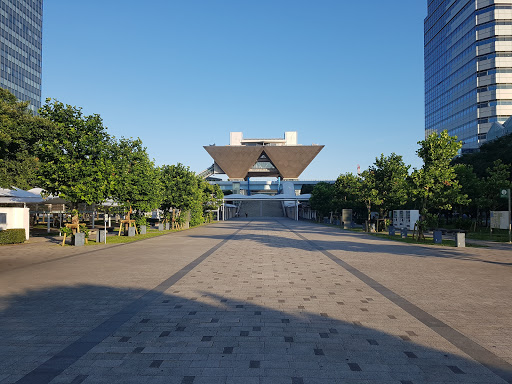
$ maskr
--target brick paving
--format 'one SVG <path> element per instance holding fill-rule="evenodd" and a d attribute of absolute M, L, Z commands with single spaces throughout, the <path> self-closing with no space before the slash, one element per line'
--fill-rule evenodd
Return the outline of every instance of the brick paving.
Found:
<path fill-rule="evenodd" d="M 271 219 L 265 220 L 235 220 L 120 246 L 38 250 L 47 257 L 33 257 L 36 248 L 0 247 L 0 383 L 260 383 L 306 384 L 311 383 L 512 383 L 512 252 L 508 250 L 438 248 L 397 243 L 307 223 Z M 18 260 L 26 255 L 29 261 L 9 266 L 4 260 Z"/>

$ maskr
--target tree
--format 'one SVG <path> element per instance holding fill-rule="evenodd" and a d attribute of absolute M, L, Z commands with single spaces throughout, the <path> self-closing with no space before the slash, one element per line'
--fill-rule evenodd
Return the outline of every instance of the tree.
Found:
<path fill-rule="evenodd" d="M 333 185 L 325 182 L 321 182 L 316 184 L 311 194 L 310 202 L 311 208 L 319 212 L 321 216 L 325 216 L 329 214 L 333 209 L 333 205 L 334 189 Z"/>
<path fill-rule="evenodd" d="M 45 131 L 52 131 L 53 127 L 51 122 L 38 116 L 34 116 L 28 108 L 28 102 L 19 102 L 14 95 L 7 90 L 0 88 L 0 188 L 10 188 L 15 187 L 24 189 L 28 189 L 36 186 L 37 182 L 37 178 L 38 160 L 35 152 L 38 144 Z"/>
<path fill-rule="evenodd" d="M 500 208 L 506 208 L 507 202 L 499 196 L 501 190 L 510 188 L 512 184 L 509 180 L 510 178 L 510 170 L 511 166 L 507 164 L 503 164 L 502 160 L 495 160 L 492 167 L 486 169 L 487 176 L 482 180 L 481 195 L 480 197 L 476 199 L 480 207 L 484 208 L 490 211 L 496 210 Z"/>
<path fill-rule="evenodd" d="M 499 160 L 506 164 L 512 165 L 512 133 L 490 141 L 489 141 L 481 145 L 479 151 L 474 153 L 464 154 L 461 156 L 454 159 L 453 162 L 457 164 L 466 164 L 472 166 L 476 175 L 480 178 L 485 178 L 487 175 L 487 169 L 493 166 L 494 161 Z M 510 177 L 508 181 L 512 181 Z"/>
<path fill-rule="evenodd" d="M 361 203 L 359 197 L 359 193 L 361 185 L 361 181 L 359 177 L 350 173 L 349 173 L 339 175 L 333 187 L 334 191 L 334 196 L 333 207 L 335 211 L 340 211 L 343 209 L 356 209 L 360 208 Z"/>
<path fill-rule="evenodd" d="M 379 206 L 383 203 L 382 199 L 379 195 L 374 170 L 369 169 L 362 172 L 361 177 L 361 183 L 359 191 L 359 197 L 366 207 L 367 211 L 367 220 L 370 221 L 371 217 L 371 213 L 372 207 Z"/>
<path fill-rule="evenodd" d="M 407 182 L 409 166 L 405 165 L 401 156 L 392 153 L 389 157 L 385 157 L 382 153 L 380 158 L 376 158 L 374 165 L 370 166 L 369 171 L 372 175 L 374 187 L 376 191 L 376 200 L 380 201 L 380 210 L 381 217 L 384 217 L 386 212 L 404 206 L 408 200 L 408 182 Z"/>
<path fill-rule="evenodd" d="M 112 176 L 112 198 L 123 206 L 128 209 L 132 208 L 136 210 L 140 213 L 152 211 L 160 206 L 162 189 L 158 170 L 150 159 L 140 139 L 131 139 L 121 138 L 118 142 L 114 142 L 112 146 L 112 161 L 115 166 L 115 170 Z"/>
<path fill-rule="evenodd" d="M 477 202 L 478 198 L 480 198 L 482 194 L 482 181 L 478 178 L 473 169 L 472 165 L 460 164 L 455 164 L 454 167 L 455 172 L 460 185 L 461 185 L 461 193 L 468 196 L 469 203 L 468 206 L 478 217 L 479 204 Z"/>
<path fill-rule="evenodd" d="M 75 209 L 79 203 L 93 204 L 102 202 L 110 196 L 112 184 L 113 163 L 111 159 L 112 146 L 110 137 L 107 133 L 100 116 L 96 114 L 85 116 L 80 108 L 64 104 L 56 100 L 47 99 L 45 104 L 40 110 L 40 115 L 53 123 L 53 128 L 45 132 L 45 136 L 41 139 L 37 154 L 39 158 L 38 183 L 48 194 L 57 195 L 71 202 Z"/>
<path fill-rule="evenodd" d="M 439 134 L 434 132 L 424 140 L 417 142 L 421 146 L 417 151 L 418 156 L 422 159 L 424 164 L 420 170 L 415 169 L 411 176 L 414 187 L 412 193 L 420 207 L 421 213 L 423 215 L 438 213 L 439 210 L 452 210 L 454 204 L 466 205 L 469 201 L 466 195 L 461 192 L 461 186 L 456 177 L 455 169 L 451 162 L 463 144 L 457 141 L 456 137 L 449 136 L 446 130 Z"/>
<path fill-rule="evenodd" d="M 223 193 L 218 185 L 213 185 L 201 179 L 198 179 L 202 194 L 203 212 L 203 216 L 210 221 L 211 219 L 211 211 L 217 210 L 222 205 L 223 199 Z"/>
<path fill-rule="evenodd" d="M 177 165 L 165 165 L 160 168 L 160 177 L 162 184 L 162 194 L 161 209 L 167 213 L 171 208 L 176 208 L 182 211 L 186 211 L 191 210 L 191 214 L 195 214 L 194 219 L 194 223 L 200 210 L 202 215 L 202 199 L 201 192 L 198 186 L 198 180 L 194 172 L 179 162 Z"/>

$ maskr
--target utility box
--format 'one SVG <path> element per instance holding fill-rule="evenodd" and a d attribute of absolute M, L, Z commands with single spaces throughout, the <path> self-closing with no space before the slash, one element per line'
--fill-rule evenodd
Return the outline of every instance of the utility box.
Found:
<path fill-rule="evenodd" d="M 409 230 L 413 230 L 416 223 L 419 219 L 419 210 L 393 210 L 393 226 L 396 228 L 406 228 Z"/>

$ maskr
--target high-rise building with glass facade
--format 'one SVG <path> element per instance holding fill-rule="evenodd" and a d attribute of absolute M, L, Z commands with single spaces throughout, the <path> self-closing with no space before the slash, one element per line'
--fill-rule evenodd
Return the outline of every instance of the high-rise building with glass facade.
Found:
<path fill-rule="evenodd" d="M 463 143 L 462 153 L 476 150 L 486 140 L 488 131 L 495 122 L 504 123 L 512 114 L 512 0 L 427 0 L 428 14 L 424 22 L 425 101 L 425 134 L 446 130 L 452 135 L 456 135 Z"/>
<path fill-rule="evenodd" d="M 10 91 L 20 100 L 30 102 L 30 109 L 36 112 L 41 106 L 42 45 L 42 24 L 43 0 L 0 0 L 0 77 L 0 86 Z"/>

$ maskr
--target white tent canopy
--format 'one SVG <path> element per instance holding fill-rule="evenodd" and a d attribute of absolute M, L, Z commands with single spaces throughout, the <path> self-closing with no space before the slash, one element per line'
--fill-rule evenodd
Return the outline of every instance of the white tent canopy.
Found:
<path fill-rule="evenodd" d="M 44 201 L 40 194 L 15 188 L 13 189 L 0 189 L 0 203 L 41 203 Z"/>

